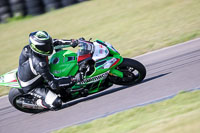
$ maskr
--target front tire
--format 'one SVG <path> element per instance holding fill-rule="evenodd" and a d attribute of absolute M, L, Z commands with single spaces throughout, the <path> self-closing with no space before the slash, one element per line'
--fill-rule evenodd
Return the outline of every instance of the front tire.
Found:
<path fill-rule="evenodd" d="M 146 74 L 146 70 L 143 64 L 133 59 L 125 58 L 124 58 L 123 62 L 115 69 L 117 69 L 122 72 L 123 72 L 124 75 L 123 78 L 118 77 L 114 76 L 110 76 L 110 79 L 112 83 L 119 85 L 132 85 L 136 84 L 140 82 L 145 78 Z"/>

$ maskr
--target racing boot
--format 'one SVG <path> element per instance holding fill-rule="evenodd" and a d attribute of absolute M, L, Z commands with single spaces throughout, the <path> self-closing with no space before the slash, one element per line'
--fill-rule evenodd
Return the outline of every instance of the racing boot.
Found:
<path fill-rule="evenodd" d="M 40 99 L 39 98 L 36 102 L 36 106 L 37 104 L 38 109 L 44 109 L 55 110 L 59 110 L 62 106 L 62 102 L 60 98 L 57 98 L 53 103 L 52 105 L 46 104 L 46 102 L 44 100 Z"/>
<path fill-rule="evenodd" d="M 62 106 L 62 101 L 58 95 L 57 95 L 53 92 L 47 88 L 37 88 L 35 89 L 28 94 L 30 94 L 35 97 L 37 97 L 37 99 L 35 103 L 38 107 L 39 108 L 44 109 L 57 110 L 61 108 Z"/>

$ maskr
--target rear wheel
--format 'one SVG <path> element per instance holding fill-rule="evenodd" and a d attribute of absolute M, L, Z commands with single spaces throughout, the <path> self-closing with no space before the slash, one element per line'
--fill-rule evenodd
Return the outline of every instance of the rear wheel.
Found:
<path fill-rule="evenodd" d="M 124 58 L 123 62 L 115 69 L 117 69 L 122 72 L 123 72 L 123 78 L 118 77 L 114 76 L 110 76 L 110 79 L 112 83 L 119 85 L 133 85 L 140 82 L 145 78 L 146 74 L 146 70 L 144 66 L 144 65 L 137 61 L 132 59 L 126 58 Z"/>
<path fill-rule="evenodd" d="M 18 90 L 20 89 L 15 88 L 11 88 L 8 96 L 10 103 L 17 109 L 23 112 L 30 113 L 38 113 L 44 111 L 44 109 L 34 109 L 34 105 L 31 102 L 32 102 L 32 98 L 34 98 L 30 95 L 25 95 Z M 29 103 L 23 104 L 24 100 L 29 101 L 30 101 L 30 104 Z"/>

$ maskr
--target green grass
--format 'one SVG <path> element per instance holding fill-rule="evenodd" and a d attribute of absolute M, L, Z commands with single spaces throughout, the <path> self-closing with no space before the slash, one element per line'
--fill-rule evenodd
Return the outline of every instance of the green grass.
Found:
<path fill-rule="evenodd" d="M 28 44 L 28 37 L 29 33 L 38 30 L 45 30 L 49 32 L 53 38 L 65 38 L 67 39 L 83 37 L 88 38 L 99 39 L 107 41 L 114 45 L 123 56 L 127 57 L 131 57 L 164 47 L 172 45 L 192 39 L 196 38 L 200 36 L 200 0 L 124 0 L 116 0 L 112 1 L 106 0 L 93 0 L 58 10 L 39 16 L 12 22 L 5 24 L 0 24 L 0 52 L 1 54 L 0 59 L 1 63 L 0 68 L 0 75 L 18 67 L 18 59 L 21 51 L 24 45 Z M 4 88 L 0 88 L 1 92 Z"/>
<path fill-rule="evenodd" d="M 53 132 L 56 133 L 199 133 L 200 129 L 200 91 L 196 91 L 192 92 L 186 93 L 181 93 L 172 99 L 142 107 L 138 107 L 130 110 L 118 113 L 107 117 L 92 121 L 92 122 L 80 125 L 70 127 Z"/>

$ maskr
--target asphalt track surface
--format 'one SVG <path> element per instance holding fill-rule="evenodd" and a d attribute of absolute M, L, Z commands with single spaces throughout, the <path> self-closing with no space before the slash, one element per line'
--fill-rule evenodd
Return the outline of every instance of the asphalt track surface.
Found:
<path fill-rule="evenodd" d="M 43 113 L 37 114 L 29 114 L 21 112 L 12 107 L 8 101 L 7 96 L 0 98 L 0 133 L 36 133 L 50 132 L 54 130 L 73 125 L 82 123 L 87 122 L 94 119 L 99 118 L 121 111 L 134 107 L 141 104 L 157 100 L 162 98 L 168 96 L 175 94 L 181 91 L 187 90 L 199 87 L 200 81 L 200 38 L 194 40 L 166 48 L 143 55 L 135 58 L 146 66 L 147 70 L 147 75 L 145 79 L 142 83 L 129 87 L 118 86 L 114 86 L 109 89 L 97 94 L 76 100 L 64 105 L 63 109 L 56 111 L 51 111 Z"/>

